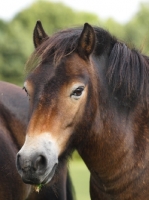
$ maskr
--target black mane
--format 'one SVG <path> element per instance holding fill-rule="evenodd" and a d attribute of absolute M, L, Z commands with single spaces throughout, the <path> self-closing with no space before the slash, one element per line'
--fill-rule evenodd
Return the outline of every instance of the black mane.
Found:
<path fill-rule="evenodd" d="M 148 57 L 143 55 L 138 51 L 134 49 L 129 49 L 125 44 L 118 42 L 114 45 L 114 46 L 110 54 L 108 63 L 107 74 L 108 82 L 114 96 L 123 104 L 130 106 L 136 102 L 140 101 L 142 103 L 147 103 L 148 101 L 148 94 L 149 88 L 148 84 L 149 78 L 149 59 Z"/>

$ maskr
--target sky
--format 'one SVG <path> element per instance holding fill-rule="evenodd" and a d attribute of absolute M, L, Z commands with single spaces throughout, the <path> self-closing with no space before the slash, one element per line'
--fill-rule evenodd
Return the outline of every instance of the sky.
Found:
<path fill-rule="evenodd" d="M 117 21 L 117 22 L 124 23 L 128 22 L 138 10 L 141 2 L 149 2 L 149 0 L 50 0 L 53 2 L 62 2 L 75 10 L 80 11 L 85 11 L 93 13 L 97 15 L 102 19 L 106 19 L 111 17 Z M 0 0 L 0 18 L 4 20 L 10 20 L 19 12 L 23 9 L 26 8 L 32 4 L 32 3 L 37 0 Z"/>

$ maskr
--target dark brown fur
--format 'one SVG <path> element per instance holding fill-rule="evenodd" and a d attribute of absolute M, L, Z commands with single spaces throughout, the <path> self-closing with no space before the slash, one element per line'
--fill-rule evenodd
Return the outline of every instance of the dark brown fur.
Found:
<path fill-rule="evenodd" d="M 57 33 L 53 36 L 46 39 L 36 50 L 27 64 L 27 73 L 28 71 L 27 82 L 31 85 L 33 92 L 31 95 L 32 116 L 29 128 L 32 127 L 30 134 L 34 132 L 36 124 L 40 130 L 45 119 L 47 120 L 45 130 L 52 130 L 53 138 L 57 134 L 62 137 L 64 130 L 58 126 L 66 123 L 65 129 L 70 128 L 70 136 L 62 150 L 63 150 L 59 157 L 60 162 L 70 154 L 76 148 L 86 164 L 91 174 L 90 185 L 91 200 L 148 200 L 149 196 L 149 115 L 148 107 L 149 97 L 149 58 L 137 51 L 128 47 L 113 37 L 101 28 L 86 26 L 83 28 L 65 30 Z M 72 84 L 73 80 L 78 80 L 87 85 L 87 97 L 82 106 L 81 114 L 70 117 L 71 108 L 67 108 L 67 101 L 63 102 L 64 97 L 62 92 L 67 85 Z M 57 125 L 59 132 L 54 127 Z M 49 118 L 44 118 L 46 114 Z M 60 118 L 60 114 L 65 116 Z"/>
<path fill-rule="evenodd" d="M 4 82 L 0 82 L 0 199 L 3 200 L 52 200 L 64 200 L 68 199 L 69 200 L 73 199 L 72 195 L 71 184 L 70 178 L 67 171 L 67 166 L 64 162 L 59 173 L 59 177 L 55 183 L 54 182 L 50 185 L 45 186 L 39 193 L 35 192 L 34 187 L 24 184 L 21 179 L 17 172 L 16 167 L 15 160 L 16 154 L 23 144 L 25 137 L 25 133 L 28 121 L 28 111 L 29 107 L 28 103 L 28 99 L 24 91 L 19 87 L 9 83 Z"/>

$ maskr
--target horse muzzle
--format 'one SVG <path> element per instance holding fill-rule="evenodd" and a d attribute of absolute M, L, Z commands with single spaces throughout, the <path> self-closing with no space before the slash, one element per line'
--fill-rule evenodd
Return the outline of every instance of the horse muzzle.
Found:
<path fill-rule="evenodd" d="M 20 175 L 23 181 L 24 182 L 28 184 L 35 184 L 33 185 L 42 184 L 40 183 L 44 184 L 48 183 L 52 178 L 54 176 L 56 167 L 58 163 L 57 159 L 53 160 L 53 161 L 49 166 L 46 156 L 40 154 L 36 154 L 29 157 L 24 156 L 22 153 L 18 153 L 17 155 L 16 164 L 18 172 Z"/>
<path fill-rule="evenodd" d="M 37 185 L 38 184 L 45 184 L 51 181 L 55 173 L 56 167 L 58 163 L 58 153 L 55 144 L 47 139 L 41 139 L 40 137 L 40 140 L 31 139 L 27 139 L 21 150 L 18 152 L 16 160 L 16 164 L 18 172 L 25 183 Z"/>

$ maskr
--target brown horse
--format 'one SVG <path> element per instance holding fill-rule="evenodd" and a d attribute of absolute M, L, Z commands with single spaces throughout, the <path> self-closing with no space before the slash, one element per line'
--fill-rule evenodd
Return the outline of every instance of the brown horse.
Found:
<path fill-rule="evenodd" d="M 149 58 L 136 50 L 132 49 L 120 42 L 106 31 L 97 27 L 93 27 L 86 23 L 83 28 L 68 29 L 57 33 L 50 37 L 47 36 L 40 22 L 37 22 L 34 32 L 34 43 L 37 48 L 27 63 L 28 74 L 24 86 L 30 98 L 31 116 L 24 145 L 17 155 L 17 165 L 18 171 L 25 183 L 39 184 L 40 183 L 46 184 L 57 174 L 62 161 L 76 148 L 90 171 L 90 194 L 92 200 L 149 200 L 149 94 Z"/>
<path fill-rule="evenodd" d="M 25 134 L 28 121 L 28 99 L 24 91 L 20 87 L 4 82 L 0 82 L 0 200 L 27 200 L 25 199 L 32 200 L 60 200 L 73 199 L 71 189 L 71 185 L 69 175 L 67 175 L 67 167 L 65 163 L 63 165 L 60 172 L 56 182 L 52 184 L 48 184 L 47 187 L 44 187 L 39 194 L 29 185 L 23 183 L 16 169 L 15 160 L 16 154 L 23 144 L 25 139 Z"/>

